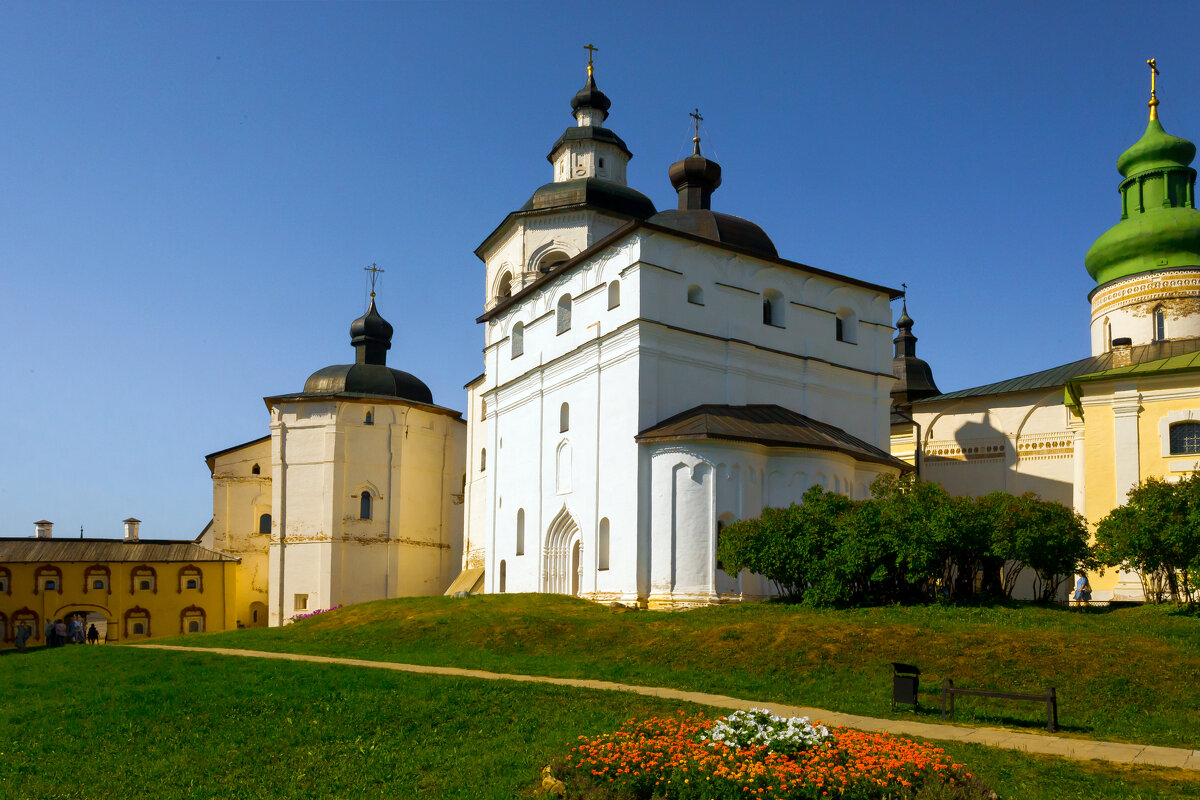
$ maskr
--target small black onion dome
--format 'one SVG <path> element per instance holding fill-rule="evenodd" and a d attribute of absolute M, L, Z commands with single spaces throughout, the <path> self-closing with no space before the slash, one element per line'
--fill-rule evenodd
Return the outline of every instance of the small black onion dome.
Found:
<path fill-rule="evenodd" d="M 581 108 L 591 108 L 596 109 L 606 114 L 611 106 L 611 101 L 597 86 L 593 76 L 589 74 L 584 87 L 572 98 L 571 105 L 573 112 Z"/>
<path fill-rule="evenodd" d="M 678 194 L 678 209 L 663 211 L 650 218 L 648 222 L 778 258 L 778 250 L 762 228 L 749 220 L 711 210 L 711 194 L 721 185 L 721 169 L 720 164 L 700 155 L 699 139 L 695 138 L 693 155 L 671 165 L 668 175 Z"/>
<path fill-rule="evenodd" d="M 380 315 L 373 298 L 368 311 L 361 317 L 353 321 L 350 328 L 352 343 L 357 346 L 361 340 L 370 339 L 385 339 L 389 346 L 394 331 L 392 326 Z"/>
<path fill-rule="evenodd" d="M 548 183 L 538 188 L 520 210 L 530 211 L 580 205 L 614 212 L 639 219 L 645 219 L 654 215 L 656 210 L 652 201 L 642 193 L 628 186 L 600 178 L 580 178 L 571 180 Z"/>
<path fill-rule="evenodd" d="M 702 208 L 708 208 L 712 192 L 721 185 L 721 165 L 700 155 L 698 140 L 694 140 L 694 151 L 692 155 L 671 165 L 669 169 L 669 178 L 673 187 L 680 193 L 680 210 L 688 207 L 684 203 L 683 193 L 693 188 L 701 190 L 702 196 Z"/>
<path fill-rule="evenodd" d="M 895 324 L 899 332 L 893 341 L 894 345 L 893 372 L 896 382 L 890 392 L 894 405 L 903 405 L 925 398 L 942 394 L 935 383 L 930 365 L 916 356 L 915 349 L 917 338 L 911 331 L 915 321 L 907 314 L 906 300 L 902 307 L 902 313 Z"/>
<path fill-rule="evenodd" d="M 313 373 L 306 381 L 303 394 L 327 395 L 332 394 L 371 395 L 400 398 L 432 405 L 432 394 L 424 383 L 409 373 L 386 366 L 386 353 L 390 346 L 394 328 L 378 313 L 373 297 L 368 311 L 352 323 L 350 331 L 356 354 L 356 364 L 328 366 Z"/>

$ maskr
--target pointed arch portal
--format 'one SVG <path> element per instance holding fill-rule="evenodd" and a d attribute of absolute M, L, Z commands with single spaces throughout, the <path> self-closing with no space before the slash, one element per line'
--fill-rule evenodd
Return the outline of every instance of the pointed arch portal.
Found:
<path fill-rule="evenodd" d="M 542 591 L 548 593 L 568 594 L 578 596 L 580 592 L 582 565 L 582 544 L 578 525 L 564 506 L 552 521 L 547 531 L 543 556 Z"/>

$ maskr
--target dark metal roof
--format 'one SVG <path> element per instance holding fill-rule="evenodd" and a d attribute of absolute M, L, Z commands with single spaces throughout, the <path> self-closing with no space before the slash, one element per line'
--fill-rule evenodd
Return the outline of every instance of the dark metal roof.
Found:
<path fill-rule="evenodd" d="M 768 446 L 838 451 L 859 460 L 883 464 L 907 471 L 913 466 L 895 458 L 885 451 L 850 434 L 839 428 L 776 405 L 753 405 L 737 406 L 707 404 L 698 406 L 671 417 L 639 433 L 635 438 L 641 443 L 679 440 L 714 439 L 747 442 Z"/>
<path fill-rule="evenodd" d="M 337 365 L 325 367 L 315 372 L 307 379 L 302 395 L 338 395 L 345 394 L 393 397 L 429 404 L 433 403 L 431 391 L 423 382 L 409 373 L 379 364 L 358 363 L 349 365 Z"/>
<path fill-rule="evenodd" d="M 683 210 L 669 209 L 653 215 L 648 222 L 722 243 L 733 245 L 778 259 L 777 249 L 769 237 L 759 225 L 743 218 L 706 209 L 689 209 Z"/>
<path fill-rule="evenodd" d="M 655 214 L 653 202 L 646 196 L 631 187 L 608 180 L 596 178 L 580 178 L 570 180 L 547 183 L 537 189 L 520 211 L 555 209 L 571 206 L 585 206 L 643 219 Z"/>
<path fill-rule="evenodd" d="M 623 140 L 611 130 L 597 126 L 573 126 L 567 128 L 561 136 L 555 142 L 547 156 L 547 160 L 553 163 L 553 155 L 563 144 L 569 141 L 594 141 L 614 145 L 632 159 L 632 154 Z"/>
<path fill-rule="evenodd" d="M 316 393 L 303 392 L 265 397 L 264 401 L 268 409 L 281 402 L 289 402 L 323 400 L 338 400 L 359 401 L 373 403 L 395 403 L 419 407 L 431 413 L 441 414 L 457 419 L 461 419 L 461 412 L 434 404 L 391 395 L 374 394 L 357 392 L 331 391 L 332 392 Z"/>
<path fill-rule="evenodd" d="M 946 393 L 914 401 L 914 405 L 948 400 L 1063 387 L 1069 381 L 1080 376 L 1111 369 L 1113 365 L 1113 355 L 1111 351 L 1103 354 L 1086 358 L 1048 369 L 1011 379 L 968 389 Z M 1165 340 L 1131 347 L 1130 355 L 1131 363 L 1137 364 L 1194 352 L 1200 350 L 1200 337 Z"/>
<path fill-rule="evenodd" d="M 5 538 L 0 538 L 0 563 L 85 562 L 238 562 L 240 559 L 202 547 L 191 541 L 169 540 L 141 540 L 131 543 L 120 539 L 85 538 L 71 539 Z"/>

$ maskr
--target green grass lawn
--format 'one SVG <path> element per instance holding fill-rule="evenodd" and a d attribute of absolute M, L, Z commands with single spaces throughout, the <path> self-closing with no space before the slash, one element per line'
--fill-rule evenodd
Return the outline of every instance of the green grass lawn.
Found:
<path fill-rule="evenodd" d="M 0 656 L 0 680 L 5 701 L 0 706 L 0 796 L 6 800 L 56 800 L 60 798 L 246 798 L 470 798 L 510 800 L 532 796 L 540 767 L 570 747 L 578 734 L 593 735 L 617 727 L 624 719 L 675 712 L 681 705 L 635 696 L 557 687 L 415 675 L 362 668 L 261 660 L 108 646 L 63 648 Z M 1072 762 L 966 745 L 945 748 L 1008 800 L 1091 800 L 1120 797 L 1129 800 L 1176 800 L 1200 797 L 1200 775 L 1192 772 Z"/>
<path fill-rule="evenodd" d="M 187 644 L 284 651 L 659 685 L 884 717 L 912 715 L 912 711 L 890 713 L 891 661 L 915 664 L 922 668 L 922 720 L 937 721 L 942 677 L 952 677 L 959 686 L 1034 692 L 1057 686 L 1060 722 L 1065 735 L 1182 747 L 1200 747 L 1200 618 L 1151 607 L 1086 612 L 1029 606 L 882 608 L 827 612 L 776 603 L 739 604 L 680 612 L 616 613 L 590 602 L 549 595 L 493 595 L 460 599 L 435 597 L 380 601 L 353 606 L 290 626 L 179 638 Z M 1037 730 L 1044 726 L 1044 705 L 960 697 L 953 721 Z"/>

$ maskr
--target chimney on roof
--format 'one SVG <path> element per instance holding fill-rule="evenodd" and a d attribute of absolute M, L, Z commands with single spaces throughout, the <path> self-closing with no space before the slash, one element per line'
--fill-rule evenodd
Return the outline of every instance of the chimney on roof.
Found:
<path fill-rule="evenodd" d="M 124 520 L 124 541 L 128 543 L 138 541 L 138 531 L 140 520 L 132 517 Z"/>
<path fill-rule="evenodd" d="M 1128 337 L 1121 337 L 1112 340 L 1112 350 L 1113 356 L 1112 367 L 1119 367 L 1130 366 L 1132 362 L 1132 339 Z"/>
<path fill-rule="evenodd" d="M 37 539 L 48 539 L 52 538 L 52 522 L 45 520 L 35 521 L 35 534 Z"/>

